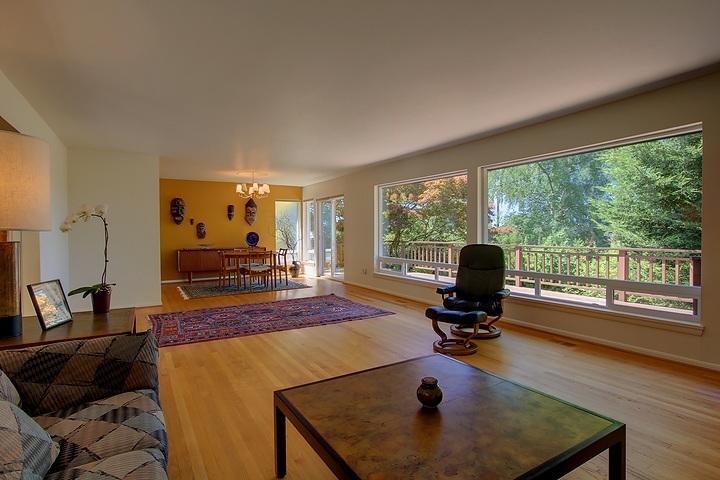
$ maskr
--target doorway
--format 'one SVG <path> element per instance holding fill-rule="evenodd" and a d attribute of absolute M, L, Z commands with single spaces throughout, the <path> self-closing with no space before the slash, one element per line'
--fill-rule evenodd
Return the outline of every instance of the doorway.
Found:
<path fill-rule="evenodd" d="M 344 275 L 344 196 L 320 200 L 317 204 L 320 216 L 319 220 L 318 251 L 319 255 L 317 261 L 318 276 L 327 275 L 342 278 Z"/>

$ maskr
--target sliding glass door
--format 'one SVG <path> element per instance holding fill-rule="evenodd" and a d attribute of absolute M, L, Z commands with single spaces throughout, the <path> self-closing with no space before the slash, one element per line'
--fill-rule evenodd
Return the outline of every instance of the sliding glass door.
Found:
<path fill-rule="evenodd" d="M 317 275 L 328 275 L 332 277 L 343 277 L 344 273 L 344 197 L 337 197 L 318 201 L 319 222 L 318 249 L 318 254 L 316 258 Z"/>

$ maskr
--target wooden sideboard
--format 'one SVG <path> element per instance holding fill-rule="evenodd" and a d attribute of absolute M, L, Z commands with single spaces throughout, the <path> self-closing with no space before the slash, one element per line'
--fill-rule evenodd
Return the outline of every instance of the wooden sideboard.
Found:
<path fill-rule="evenodd" d="M 179 272 L 183 272 L 188 274 L 188 282 L 192 284 L 193 278 L 193 273 L 200 272 L 219 271 L 220 267 L 220 260 L 219 251 L 234 251 L 232 250 L 248 247 L 225 247 L 221 248 L 191 248 L 181 249 L 177 251 L 177 264 Z"/>

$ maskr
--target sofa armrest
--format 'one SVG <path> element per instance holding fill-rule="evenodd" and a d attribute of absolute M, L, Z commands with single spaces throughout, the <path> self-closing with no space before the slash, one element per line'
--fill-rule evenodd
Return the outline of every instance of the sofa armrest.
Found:
<path fill-rule="evenodd" d="M 150 330 L 144 333 L 119 335 L 89 339 L 59 342 L 45 345 L 0 351 L 0 370 L 5 372 L 17 389 L 22 401 L 23 410 L 34 416 L 105 398 L 119 393 L 140 389 L 152 389 L 158 392 L 158 343 Z"/>

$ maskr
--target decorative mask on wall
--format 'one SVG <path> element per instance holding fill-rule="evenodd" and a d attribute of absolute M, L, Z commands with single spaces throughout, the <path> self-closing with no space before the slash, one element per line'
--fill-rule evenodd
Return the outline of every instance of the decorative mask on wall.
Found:
<path fill-rule="evenodd" d="M 231 204 L 227 206 L 227 215 L 229 220 L 232 220 L 235 214 L 235 206 Z"/>
<path fill-rule="evenodd" d="M 170 211 L 174 221 L 178 226 L 183 222 L 185 214 L 185 203 L 182 198 L 176 197 L 171 202 Z"/>
<path fill-rule="evenodd" d="M 206 228 L 205 223 L 201 222 L 197 222 L 199 223 L 196 226 L 196 231 L 198 240 L 199 239 L 204 239 L 206 236 Z"/>
<path fill-rule="evenodd" d="M 257 212 L 257 205 L 252 198 L 246 202 L 245 207 L 245 219 L 248 224 L 251 225 L 256 222 Z"/>

